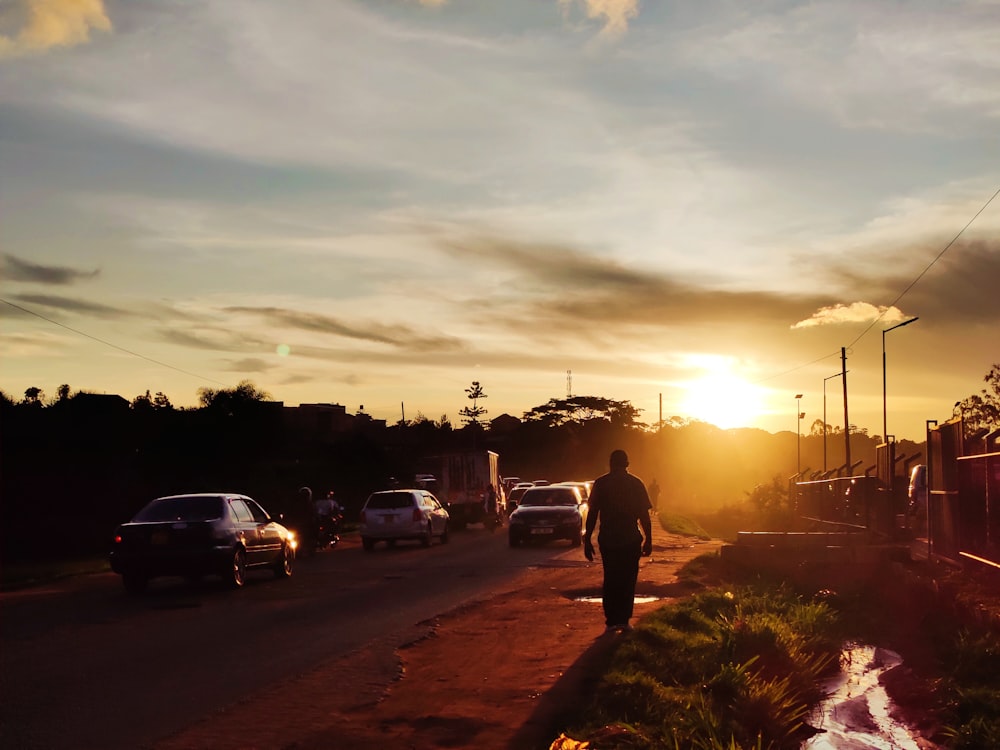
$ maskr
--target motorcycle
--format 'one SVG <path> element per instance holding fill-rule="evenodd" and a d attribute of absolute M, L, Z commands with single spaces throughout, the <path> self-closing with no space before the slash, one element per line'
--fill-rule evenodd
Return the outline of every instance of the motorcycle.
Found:
<path fill-rule="evenodd" d="M 340 541 L 339 532 L 343 516 L 339 513 L 332 515 L 322 515 L 318 516 L 318 525 L 316 539 L 316 549 L 334 548 Z"/>

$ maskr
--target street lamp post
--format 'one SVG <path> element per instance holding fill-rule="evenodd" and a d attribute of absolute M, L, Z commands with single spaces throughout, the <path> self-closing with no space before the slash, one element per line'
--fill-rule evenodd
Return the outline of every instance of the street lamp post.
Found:
<path fill-rule="evenodd" d="M 837 377 L 841 377 L 841 373 L 837 373 L 823 379 L 823 467 L 824 475 L 827 471 L 827 435 L 828 431 L 827 422 L 827 410 L 826 387 L 826 382 L 831 379 Z"/>
<path fill-rule="evenodd" d="M 796 400 L 797 418 L 797 476 L 801 476 L 801 432 L 800 425 L 802 417 L 804 416 L 800 409 L 800 401 L 803 396 L 801 393 L 795 396 Z"/>
<path fill-rule="evenodd" d="M 888 443 L 887 421 L 886 374 L 886 358 L 885 337 L 886 333 L 914 322 L 918 320 L 918 316 L 904 321 L 882 331 L 882 364 L 883 386 L 883 442 Z"/>

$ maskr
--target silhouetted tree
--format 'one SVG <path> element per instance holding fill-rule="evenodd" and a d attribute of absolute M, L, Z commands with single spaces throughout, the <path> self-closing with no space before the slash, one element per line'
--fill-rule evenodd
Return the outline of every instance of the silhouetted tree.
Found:
<path fill-rule="evenodd" d="M 134 398 L 131 403 L 131 409 L 139 411 L 152 409 L 152 398 L 149 390 L 147 389 L 144 395 L 141 395 Z"/>
<path fill-rule="evenodd" d="M 575 396 L 565 399 L 552 399 L 544 405 L 537 406 L 524 414 L 524 421 L 539 422 L 547 426 L 561 426 L 567 424 L 581 424 L 595 420 L 606 421 L 617 427 L 637 427 L 642 425 L 636 420 L 641 410 L 632 406 L 630 402 L 592 396 Z"/>
<path fill-rule="evenodd" d="M 58 402 L 67 402 L 70 397 L 70 386 L 67 384 L 63 384 L 58 387 L 57 392 L 57 398 Z"/>
<path fill-rule="evenodd" d="M 38 387 L 30 387 L 25 390 L 24 395 L 23 404 L 39 408 L 43 405 L 44 391 Z"/>
<path fill-rule="evenodd" d="M 468 398 L 473 402 L 471 406 L 464 407 L 458 412 L 466 424 L 478 427 L 482 426 L 480 418 L 487 413 L 487 409 L 478 405 L 478 400 L 488 398 L 480 382 L 473 381 L 470 388 L 465 389 Z"/>
<path fill-rule="evenodd" d="M 265 391 L 259 390 L 250 380 L 243 380 L 236 387 L 229 389 L 220 389 L 202 388 L 198 390 L 199 401 L 202 407 L 231 414 L 235 413 L 243 406 L 253 403 L 271 400 L 271 395 Z"/>
<path fill-rule="evenodd" d="M 161 391 L 158 391 L 153 398 L 152 403 L 155 409 L 171 410 L 174 408 L 168 397 Z"/>
<path fill-rule="evenodd" d="M 1000 427 L 1000 364 L 994 364 L 984 378 L 988 388 L 964 399 L 956 404 L 955 408 L 964 420 L 967 433 L 983 428 L 993 428 Z"/>

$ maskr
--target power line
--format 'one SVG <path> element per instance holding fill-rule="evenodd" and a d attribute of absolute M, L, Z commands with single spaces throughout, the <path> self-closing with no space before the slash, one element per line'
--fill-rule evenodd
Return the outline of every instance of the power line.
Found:
<path fill-rule="evenodd" d="M 54 320 L 8 300 L 0 298 L 0 301 L 16 309 L 52 324 L 130 355 L 152 363 L 196 378 L 223 386 L 227 384 L 149 357 L 107 341 Z"/>
<path fill-rule="evenodd" d="M 943 256 L 986 209 L 1000 194 L 1000 187 L 994 193 L 952 239 L 903 290 L 845 349 L 850 350 L 883 318 L 886 312 L 897 304 L 928 272 Z M 799 365 L 756 382 L 765 382 L 794 372 L 832 357 L 840 357 L 839 351 L 818 358 L 810 362 Z"/>
<path fill-rule="evenodd" d="M 967 223 L 923 270 L 869 325 L 847 348 L 851 348 L 875 326 L 884 316 L 886 312 L 897 304 L 923 277 L 943 256 L 981 214 L 1000 194 L 1000 188 L 995 192 Z"/>

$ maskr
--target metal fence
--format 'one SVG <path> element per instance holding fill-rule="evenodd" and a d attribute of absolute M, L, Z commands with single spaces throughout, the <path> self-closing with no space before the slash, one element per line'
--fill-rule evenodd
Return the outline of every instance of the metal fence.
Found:
<path fill-rule="evenodd" d="M 964 434 L 964 426 L 960 418 L 940 425 L 928 423 L 928 486 L 927 535 L 929 552 L 935 556 L 958 562 L 973 560 L 1000 568 L 1000 452 L 984 450 L 990 443 L 970 445 Z"/>
<path fill-rule="evenodd" d="M 888 540 L 897 534 L 900 509 L 892 494 L 876 476 L 853 476 L 801 482 L 794 484 L 794 507 L 798 516 L 806 522 L 824 527 L 839 527 L 845 530 L 858 530 Z"/>

